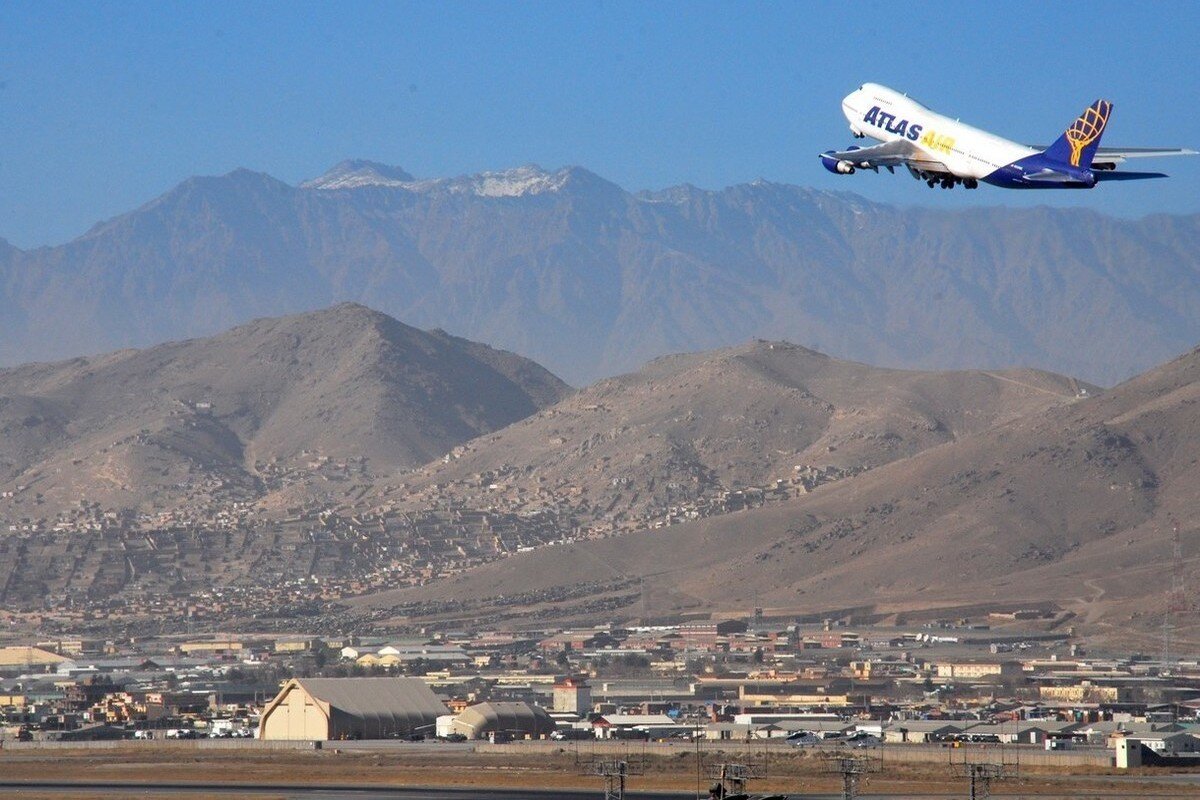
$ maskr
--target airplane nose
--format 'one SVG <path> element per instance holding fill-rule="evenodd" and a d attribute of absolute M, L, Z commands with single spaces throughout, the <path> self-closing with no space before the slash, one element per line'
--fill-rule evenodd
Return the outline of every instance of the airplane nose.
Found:
<path fill-rule="evenodd" d="M 853 122 L 857 116 L 857 110 L 854 104 L 855 99 L 855 95 L 851 94 L 842 100 L 842 107 L 843 113 L 847 120 Z"/>

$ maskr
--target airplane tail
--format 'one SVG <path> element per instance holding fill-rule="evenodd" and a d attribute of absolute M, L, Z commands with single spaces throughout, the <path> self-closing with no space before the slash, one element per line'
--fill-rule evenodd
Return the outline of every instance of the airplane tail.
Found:
<path fill-rule="evenodd" d="M 1112 102 L 1102 99 L 1096 101 L 1083 112 L 1072 124 L 1044 153 L 1048 158 L 1084 169 L 1089 169 L 1112 111 Z"/>

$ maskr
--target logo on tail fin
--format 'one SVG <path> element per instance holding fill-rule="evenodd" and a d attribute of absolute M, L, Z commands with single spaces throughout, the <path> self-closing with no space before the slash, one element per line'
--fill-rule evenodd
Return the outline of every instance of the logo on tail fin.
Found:
<path fill-rule="evenodd" d="M 1070 146 L 1071 150 L 1069 163 L 1073 166 L 1079 167 L 1083 149 L 1098 140 L 1104 131 L 1112 109 L 1112 103 L 1105 100 L 1098 100 L 1080 115 L 1064 134 Z"/>

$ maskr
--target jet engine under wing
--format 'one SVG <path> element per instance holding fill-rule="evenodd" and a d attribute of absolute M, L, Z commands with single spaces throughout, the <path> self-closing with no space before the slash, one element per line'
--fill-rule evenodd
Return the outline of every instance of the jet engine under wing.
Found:
<path fill-rule="evenodd" d="M 840 162 L 848 162 L 856 168 L 864 169 L 893 168 L 899 166 L 911 166 L 927 172 L 949 172 L 948 168 L 943 164 L 930 158 L 912 142 L 907 140 L 896 140 L 862 148 L 854 148 L 843 151 L 832 151 L 821 154 L 820 158 Z"/>

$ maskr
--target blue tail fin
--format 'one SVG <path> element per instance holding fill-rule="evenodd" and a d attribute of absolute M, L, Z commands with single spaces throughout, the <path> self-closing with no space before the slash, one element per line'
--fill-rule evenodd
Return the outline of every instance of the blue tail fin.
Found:
<path fill-rule="evenodd" d="M 1078 117 L 1061 137 L 1052 144 L 1044 153 L 1048 158 L 1084 169 L 1089 169 L 1112 111 L 1113 104 L 1106 100 L 1097 100 Z"/>

